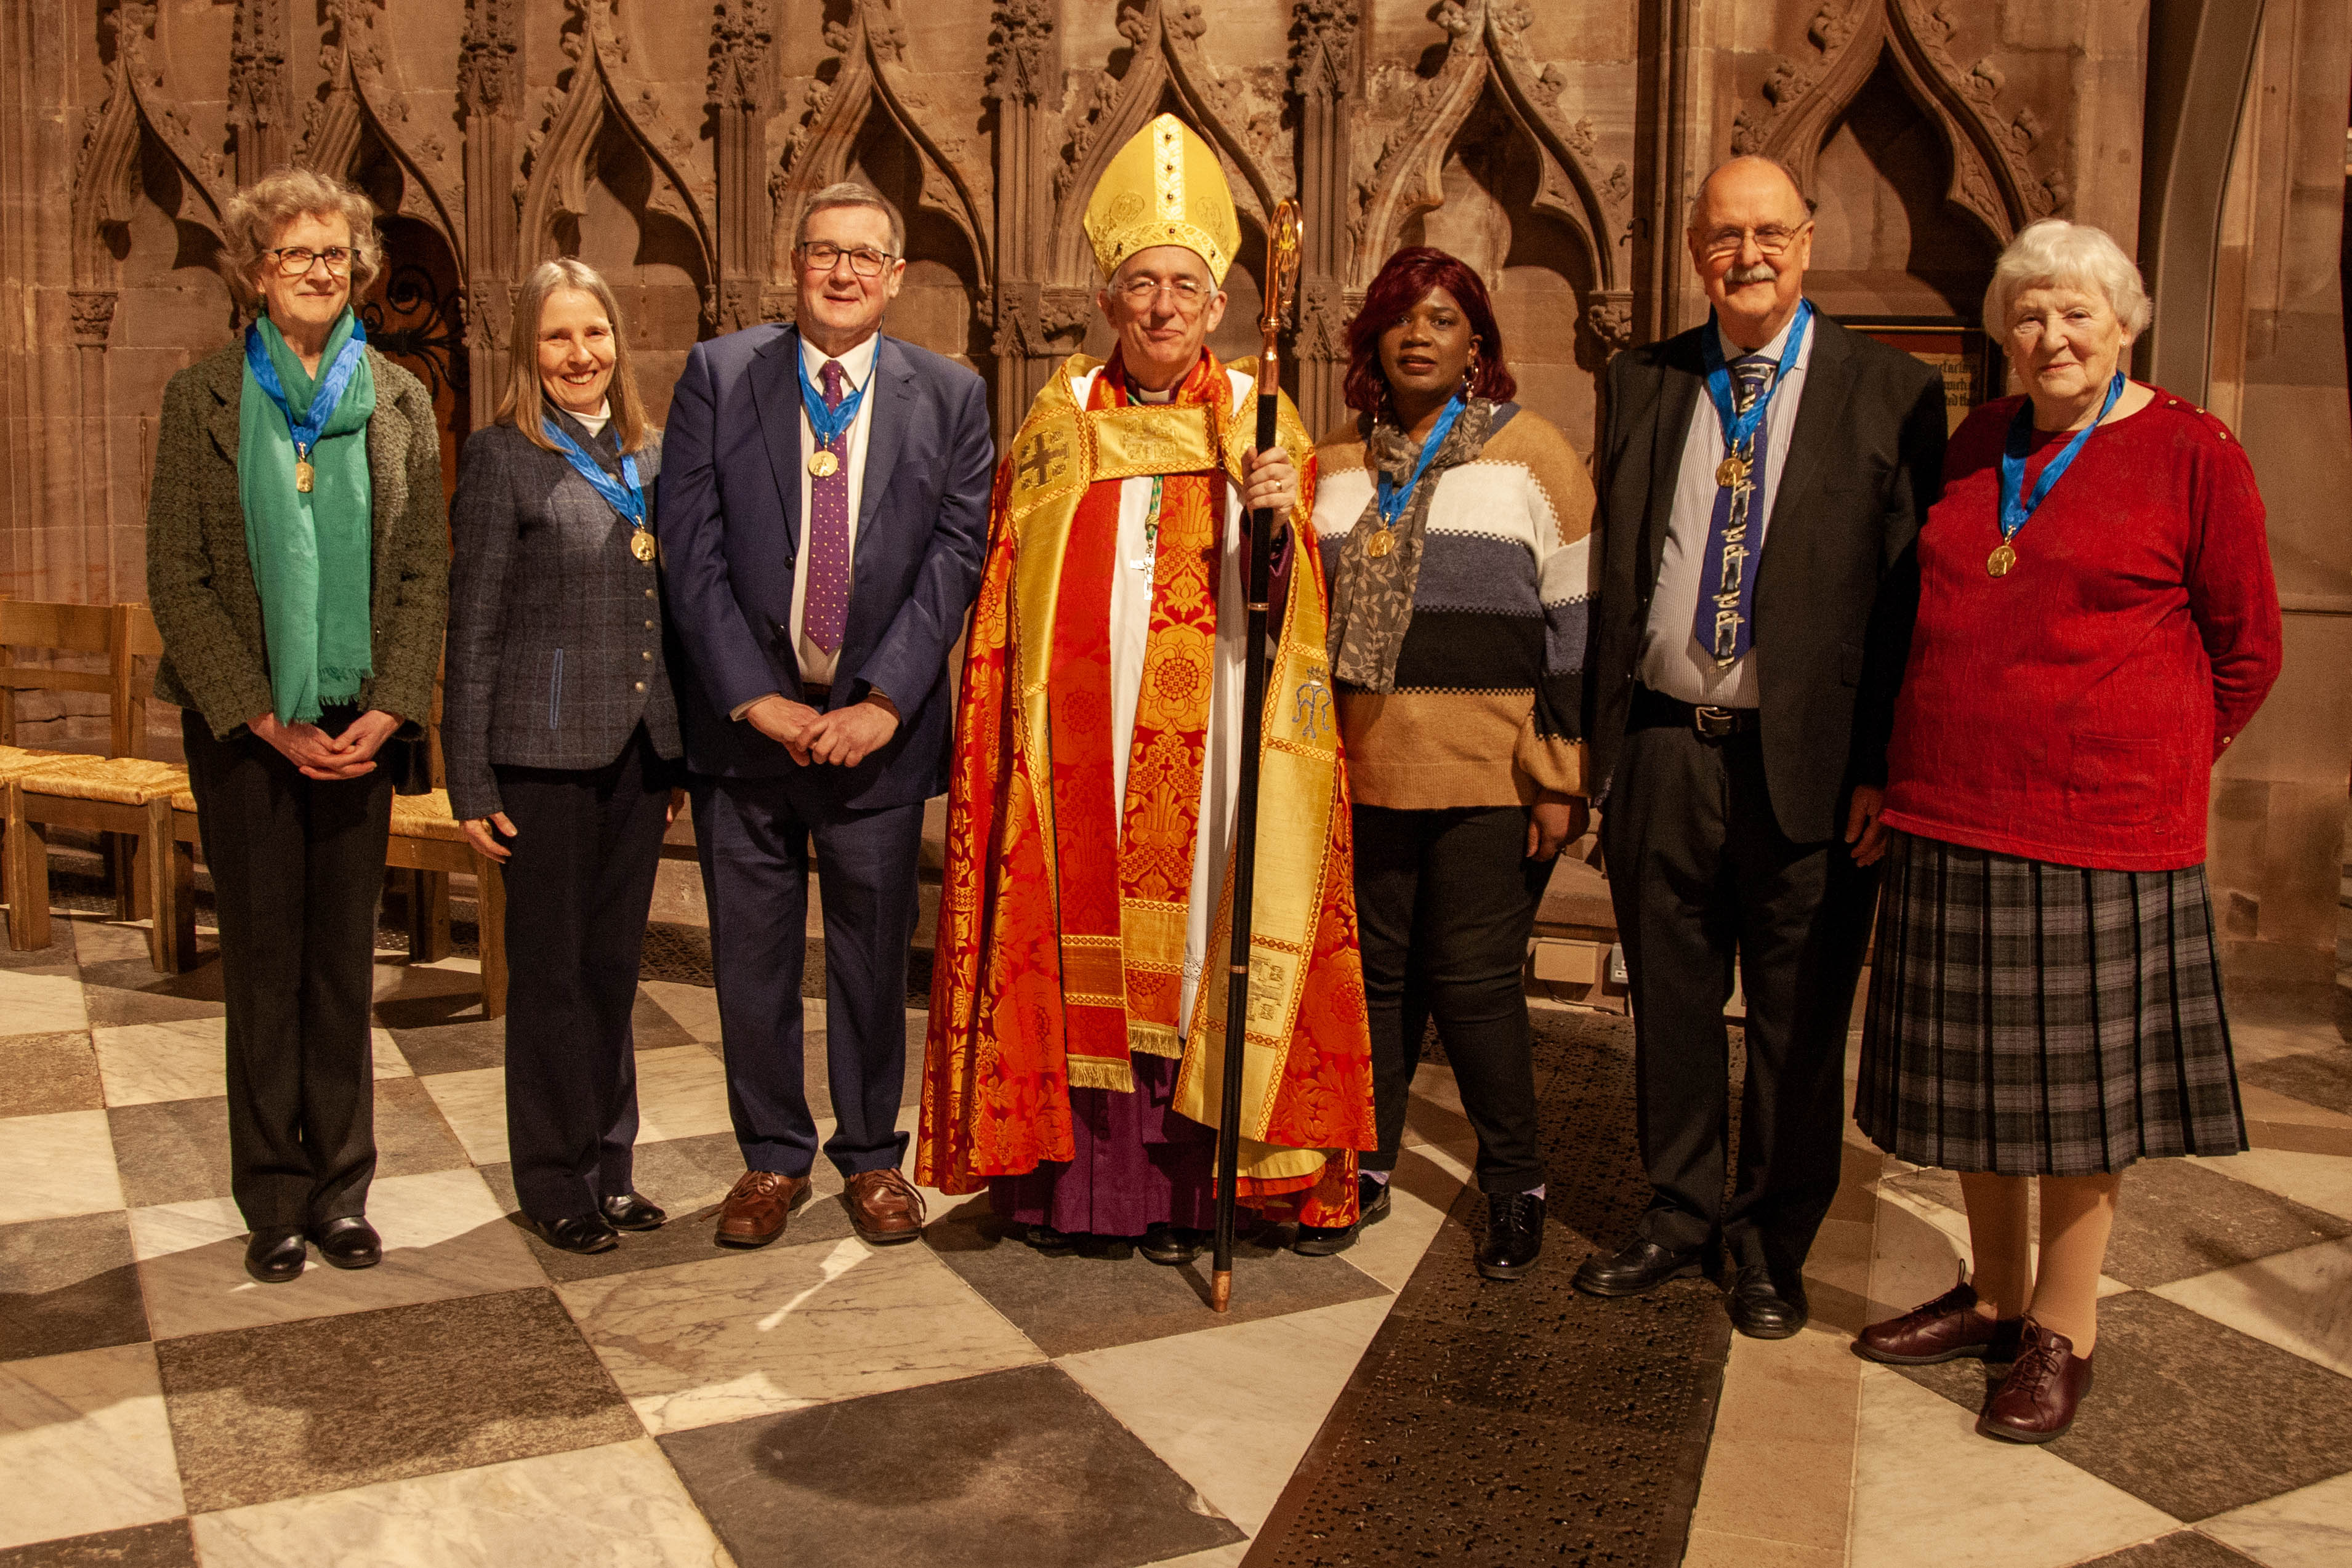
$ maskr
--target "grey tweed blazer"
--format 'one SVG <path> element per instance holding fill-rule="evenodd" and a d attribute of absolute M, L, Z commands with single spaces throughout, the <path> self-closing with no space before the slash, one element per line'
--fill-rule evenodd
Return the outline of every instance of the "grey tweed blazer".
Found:
<path fill-rule="evenodd" d="M 462 821 L 503 810 L 492 764 L 590 771 L 618 759 L 641 721 L 657 755 L 675 759 L 684 752 L 668 670 L 657 566 L 637 560 L 629 548 L 630 526 L 561 455 L 538 447 L 509 423 L 475 431 L 464 448 L 451 516 L 455 545 L 442 735 L 451 810 Z M 610 431 L 594 437 L 567 418 L 570 433 L 613 473 L 620 469 Z M 650 436 L 635 459 L 650 507 L 660 461 L 658 438 Z"/>

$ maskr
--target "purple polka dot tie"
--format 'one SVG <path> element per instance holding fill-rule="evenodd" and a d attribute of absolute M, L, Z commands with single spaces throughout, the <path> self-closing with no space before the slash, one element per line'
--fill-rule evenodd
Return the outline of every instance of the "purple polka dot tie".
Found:
<path fill-rule="evenodd" d="M 849 428 L 819 449 L 832 453 L 836 461 L 830 473 L 813 477 L 808 560 L 809 577 L 803 604 L 803 632 L 810 642 L 828 653 L 837 653 L 843 639 L 850 585 L 849 502 Z M 845 375 L 838 361 L 827 361 L 820 371 L 827 408 L 838 408 L 845 395 Z"/>

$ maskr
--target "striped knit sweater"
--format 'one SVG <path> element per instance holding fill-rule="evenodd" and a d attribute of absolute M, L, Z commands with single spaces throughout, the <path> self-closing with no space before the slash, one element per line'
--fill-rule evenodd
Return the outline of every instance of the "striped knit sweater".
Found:
<path fill-rule="evenodd" d="M 1579 721 L 1581 674 L 1598 553 L 1593 542 L 1594 491 L 1583 460 L 1556 426 L 1512 403 L 1502 403 L 1479 459 L 1443 472 L 1430 507 L 1411 621 L 1399 654 L 1393 692 L 1383 695 L 1341 684 L 1336 693 L 1351 795 L 1357 804 L 1412 810 L 1505 806 L 1586 792 Z M 1375 488 L 1361 427 L 1353 421 L 1328 434 L 1318 446 L 1318 478 L 1312 518 L 1328 580 Z"/>

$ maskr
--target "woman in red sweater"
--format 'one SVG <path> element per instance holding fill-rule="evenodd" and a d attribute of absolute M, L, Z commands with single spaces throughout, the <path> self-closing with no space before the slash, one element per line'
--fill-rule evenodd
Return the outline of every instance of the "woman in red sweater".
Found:
<path fill-rule="evenodd" d="M 1985 1436 L 2038 1443 L 2062 1436 L 2091 1384 L 2097 1289 L 2123 1169 L 2139 1157 L 2230 1155 L 2245 1147 L 2203 866 L 2210 766 L 2255 712 L 2280 668 L 2280 622 L 2259 497 L 2246 455 L 2221 422 L 2186 401 L 2126 378 L 2121 369 L 2150 305 L 2130 259 L 2099 229 L 2048 219 L 2023 230 L 1999 261 L 1983 308 L 2027 392 L 1976 410 L 1950 441 L 1944 492 L 1917 539 L 1920 606 L 1895 721 L 1884 810 L 1857 844 L 1857 860 L 1887 862 L 1855 1109 L 1863 1131 L 1898 1159 L 1959 1172 L 1974 1253 L 1970 1278 L 1928 1304 L 1862 1331 L 1857 1348 L 1879 1362 L 1917 1364 L 1972 1355 L 2011 1365 L 1977 1425 Z M 2042 1197 L 2038 1272 L 2027 1231 L 2030 1179 Z"/>

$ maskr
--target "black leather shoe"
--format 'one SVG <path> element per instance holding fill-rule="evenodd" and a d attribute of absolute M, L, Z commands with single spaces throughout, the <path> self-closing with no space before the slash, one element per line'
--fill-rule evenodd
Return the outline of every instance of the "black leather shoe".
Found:
<path fill-rule="evenodd" d="M 1727 1301 L 1727 1310 L 1736 1330 L 1749 1337 L 1767 1340 L 1790 1338 L 1804 1328 L 1810 1313 L 1801 1290 L 1785 1294 L 1774 1284 L 1770 1270 L 1761 1265 L 1743 1265 L 1736 1270 Z"/>
<path fill-rule="evenodd" d="M 362 1217 L 342 1217 L 312 1228 L 309 1234 L 327 1263 L 339 1269 L 354 1270 L 375 1266 L 382 1259 L 381 1238 L 370 1223 Z"/>
<path fill-rule="evenodd" d="M 1334 1255 L 1353 1246 L 1361 1228 L 1388 1217 L 1392 1209 L 1388 1183 L 1360 1176 L 1360 1216 L 1355 1225 L 1344 1227 L 1319 1227 L 1299 1224 L 1291 1248 L 1297 1255 L 1314 1257 Z"/>
<path fill-rule="evenodd" d="M 1480 1275 L 1490 1279 L 1517 1280 L 1531 1270 L 1540 1253 L 1545 1207 L 1544 1200 L 1530 1194 L 1489 1194 L 1487 1237 L 1476 1255 L 1475 1265 Z"/>
<path fill-rule="evenodd" d="M 1594 1296 L 1619 1297 L 1646 1293 L 1670 1280 L 1699 1276 L 1702 1271 L 1702 1249 L 1672 1250 L 1647 1238 L 1638 1237 L 1615 1254 L 1604 1257 L 1597 1254 L 1580 1266 L 1572 1281 L 1577 1290 Z"/>
<path fill-rule="evenodd" d="M 611 1249 L 617 1245 L 617 1232 L 599 1216 L 593 1213 L 569 1217 L 551 1222 L 532 1220 L 533 1227 L 548 1244 L 562 1250 L 582 1254 L 593 1254 Z"/>
<path fill-rule="evenodd" d="M 632 1190 L 623 1195 L 604 1198 L 600 1205 L 600 1211 L 605 1222 L 618 1230 L 647 1231 L 660 1228 L 667 1220 L 665 1210 Z"/>
<path fill-rule="evenodd" d="M 264 1283 L 279 1283 L 293 1281 L 304 1270 L 307 1260 L 304 1234 L 299 1228 L 268 1228 L 251 1233 L 245 1255 L 245 1269 L 255 1281 Z"/>
<path fill-rule="evenodd" d="M 1138 1249 L 1148 1261 L 1166 1266 L 1178 1266 L 1191 1261 L 1201 1253 L 1212 1239 L 1212 1232 L 1165 1223 L 1154 1223 L 1148 1228 Z"/>
<path fill-rule="evenodd" d="M 1043 1253 L 1056 1254 L 1073 1251 L 1078 1244 L 1078 1238 L 1046 1225 L 1032 1224 L 1022 1228 L 1021 1239 L 1034 1249 Z"/>

